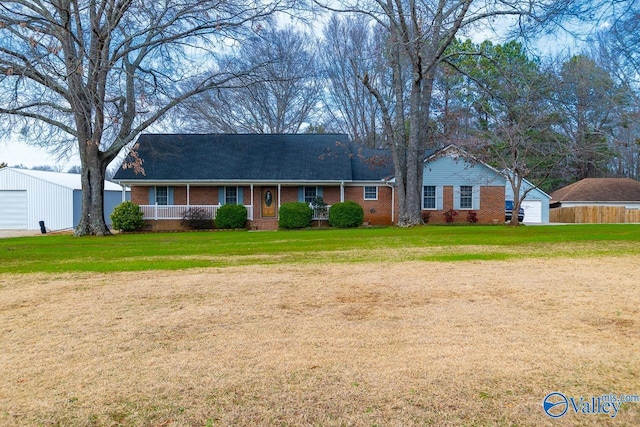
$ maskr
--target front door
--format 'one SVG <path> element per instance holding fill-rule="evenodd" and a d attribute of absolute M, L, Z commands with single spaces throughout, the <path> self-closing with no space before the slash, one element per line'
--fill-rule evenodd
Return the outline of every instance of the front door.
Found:
<path fill-rule="evenodd" d="M 274 218 L 276 215 L 276 208 L 277 204 L 276 195 L 277 195 L 275 187 L 262 187 L 261 194 L 261 216 Z"/>

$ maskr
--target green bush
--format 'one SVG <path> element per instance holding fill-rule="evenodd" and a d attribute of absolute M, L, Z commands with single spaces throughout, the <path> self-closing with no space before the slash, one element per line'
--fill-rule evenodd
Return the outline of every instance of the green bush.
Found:
<path fill-rule="evenodd" d="M 246 206 L 234 204 L 227 204 L 218 208 L 215 220 L 215 224 L 216 228 L 225 229 L 232 229 L 243 228 L 247 220 L 247 211 Z"/>
<path fill-rule="evenodd" d="M 110 216 L 112 223 L 112 225 L 115 229 L 123 231 L 135 231 L 140 229 L 144 226 L 143 213 L 138 205 L 128 201 L 126 201 L 115 207 Z"/>
<path fill-rule="evenodd" d="M 284 203 L 280 206 L 279 215 L 279 227 L 285 229 L 296 229 L 309 227 L 311 225 L 313 213 L 312 209 L 305 203 L 299 202 L 291 202 L 289 203 Z"/>
<path fill-rule="evenodd" d="M 330 226 L 341 228 L 353 228 L 362 225 L 364 218 L 364 212 L 362 207 L 354 201 L 345 201 L 347 202 L 337 203 L 331 206 L 329 213 L 329 217 L 328 221 Z"/>
<path fill-rule="evenodd" d="M 213 220 L 211 216 L 205 209 L 201 208 L 190 208 L 183 212 L 181 223 L 182 226 L 188 228 L 195 230 L 212 229 L 214 224 Z"/>

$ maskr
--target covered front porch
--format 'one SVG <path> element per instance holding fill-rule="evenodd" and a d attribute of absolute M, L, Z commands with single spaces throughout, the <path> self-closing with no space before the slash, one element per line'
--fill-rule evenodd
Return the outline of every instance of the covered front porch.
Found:
<path fill-rule="evenodd" d="M 179 228 L 179 223 L 188 209 L 198 208 L 203 210 L 215 220 L 219 208 L 226 204 L 240 204 L 246 206 L 249 225 L 251 229 L 278 229 L 279 208 L 283 203 L 294 202 L 308 203 L 313 208 L 313 221 L 327 221 L 331 205 L 344 200 L 344 183 L 305 183 L 305 185 L 287 185 L 280 183 L 249 183 L 230 182 L 218 185 L 210 185 L 186 183 L 181 185 L 158 183 L 152 186 L 132 186 L 132 201 L 139 205 L 147 222 L 160 222 L 164 224 L 149 224 L 149 228 L 156 230 Z M 321 199 L 327 205 L 316 206 L 317 199 Z"/>
<path fill-rule="evenodd" d="M 142 219 L 149 220 L 181 220 L 187 210 L 195 208 L 201 209 L 214 220 L 216 218 L 217 210 L 223 205 L 158 205 L 157 203 L 153 205 L 139 205 L 144 215 Z M 331 206 L 327 205 L 323 207 L 318 207 L 310 205 L 313 211 L 313 220 L 328 220 L 329 210 Z M 254 220 L 254 205 L 244 205 L 247 210 L 247 218 L 250 222 Z"/>

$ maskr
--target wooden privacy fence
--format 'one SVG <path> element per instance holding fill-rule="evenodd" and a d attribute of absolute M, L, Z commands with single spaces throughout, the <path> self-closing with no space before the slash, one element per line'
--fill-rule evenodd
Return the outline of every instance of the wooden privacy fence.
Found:
<path fill-rule="evenodd" d="M 550 209 L 550 222 L 555 223 L 636 223 L 640 222 L 640 209 L 626 209 L 625 207 L 611 206 L 581 206 L 579 207 L 567 207 Z"/>

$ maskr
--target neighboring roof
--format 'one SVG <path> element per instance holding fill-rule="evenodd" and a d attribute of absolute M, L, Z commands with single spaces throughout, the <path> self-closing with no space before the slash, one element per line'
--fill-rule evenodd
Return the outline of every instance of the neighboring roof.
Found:
<path fill-rule="evenodd" d="M 619 202 L 640 201 L 640 182 L 630 178 L 586 178 L 555 191 L 550 195 L 555 202 L 582 202 L 586 201 L 595 202 Z"/>
<path fill-rule="evenodd" d="M 119 170 L 114 179 L 122 182 L 145 181 L 296 181 L 312 182 L 353 181 L 354 175 L 360 179 L 381 179 L 392 174 L 393 167 L 379 166 L 369 168 L 370 164 L 357 154 L 365 153 L 364 158 L 379 150 L 353 149 L 347 135 L 339 134 L 144 134 L 138 138 L 136 152 L 142 163 L 144 174 L 136 173 L 133 168 Z M 133 158 L 127 157 L 125 164 L 133 162 Z"/>
<path fill-rule="evenodd" d="M 0 169 L 0 172 L 5 170 L 29 176 L 36 179 L 44 181 L 66 188 L 73 190 L 82 190 L 81 179 L 81 175 L 79 174 L 45 171 L 24 169 L 7 167 Z M 121 191 L 122 187 L 115 183 L 109 181 L 105 181 L 105 191 Z"/>

